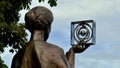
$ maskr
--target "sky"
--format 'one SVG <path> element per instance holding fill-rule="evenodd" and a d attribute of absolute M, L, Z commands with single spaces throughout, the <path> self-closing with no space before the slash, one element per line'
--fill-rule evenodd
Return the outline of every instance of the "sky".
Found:
<path fill-rule="evenodd" d="M 58 0 L 57 2 L 57 6 L 55 7 L 50 7 L 47 3 L 47 2 L 42 3 L 38 3 L 37 0 L 33 0 L 31 5 L 30 8 L 32 8 L 36 6 L 44 6 L 48 8 L 52 11 L 54 16 L 54 20 L 52 24 L 52 28 L 48 42 L 55 44 L 64 49 L 65 53 L 71 47 L 70 42 L 70 28 L 71 22 L 76 21 L 89 20 L 93 19 L 96 23 L 96 44 L 94 45 L 92 45 L 86 50 L 82 53 L 77 53 L 75 57 L 75 68 L 120 68 L 120 53 L 119 55 L 120 49 L 120 42 L 119 38 L 120 32 L 120 18 L 120 0 L 73 0 Z M 10 54 L 8 51 L 9 48 L 7 48 L 5 53 L 1 55 L 3 56 L 1 57 L 5 60 L 4 61 L 9 67 L 10 68 L 12 58 L 14 54 Z M 21 16 L 19 22 L 24 22 L 24 17 L 25 13 L 29 10 L 24 10 L 20 11 Z M 30 38 L 30 33 L 26 30 L 28 34 L 29 34 L 28 39 Z"/>

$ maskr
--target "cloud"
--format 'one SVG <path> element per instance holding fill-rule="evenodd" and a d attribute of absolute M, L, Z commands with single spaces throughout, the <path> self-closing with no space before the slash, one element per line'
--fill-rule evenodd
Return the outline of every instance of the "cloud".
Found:
<path fill-rule="evenodd" d="M 104 17 L 114 15 L 116 12 L 120 14 L 119 10 L 120 10 L 118 7 L 120 6 L 118 3 L 119 2 L 120 2 L 119 0 L 113 0 L 115 1 L 111 0 L 78 0 L 74 1 L 70 0 L 65 0 L 67 1 L 60 1 L 60 2 L 56 8 L 55 7 L 53 11 L 55 12 L 56 17 L 65 18 L 73 17 L 71 18 L 76 17 L 74 18 L 79 17 L 80 18 L 86 16 L 84 17 L 89 16 L 87 17 L 95 16 Z"/>
<path fill-rule="evenodd" d="M 46 0 L 45 3 L 39 3 L 38 1 L 34 1 L 34 0 L 32 1 L 32 5 L 29 7 L 32 8 L 36 6 L 40 6 L 38 5 L 44 6 L 48 8 L 53 12 L 55 19 L 57 18 L 62 19 L 73 19 L 73 18 L 77 19 L 75 18 L 79 19 L 90 18 L 94 18 L 98 17 L 102 18 L 110 16 L 117 14 L 120 14 L 120 9 L 119 5 L 120 6 L 119 2 L 120 2 L 119 0 L 78 0 L 74 1 L 70 0 L 62 1 L 57 1 L 58 3 L 59 4 L 55 7 L 50 7 L 48 3 L 47 2 Z M 22 19 L 24 19 L 24 15 L 26 12 L 27 11 L 23 10 L 19 13 L 23 14 L 21 18 Z"/>
<path fill-rule="evenodd" d="M 19 22 L 21 23 L 25 23 L 24 19 L 25 15 L 25 13 L 29 10 L 22 10 L 18 13 L 20 14 Z"/>
<path fill-rule="evenodd" d="M 97 59 L 94 57 L 89 57 L 89 54 L 88 57 L 79 57 L 81 56 L 77 57 L 76 56 L 76 61 L 80 61 L 75 63 L 77 64 L 76 65 L 75 68 L 119 68 L 120 67 L 119 62 L 120 64 L 120 60 L 111 60 L 113 59 L 108 60 L 103 58 L 104 59 L 100 58 L 97 58 Z M 111 58 L 112 58 L 112 57 L 111 56 Z"/>
<path fill-rule="evenodd" d="M 111 19 L 110 16 L 108 20 L 103 19 L 100 21 L 100 20 L 96 21 L 96 23 L 97 25 L 96 25 L 97 29 L 96 29 L 96 35 L 98 36 L 96 37 L 99 43 L 99 41 L 109 42 L 109 43 L 112 43 L 112 42 L 120 42 L 118 37 L 120 33 L 119 28 L 120 29 L 119 25 L 120 26 L 119 19 L 116 20 L 116 19 L 113 18 L 113 19 Z M 111 21 L 111 20 L 113 20 Z M 116 17 L 115 18 L 116 18 Z"/>
<path fill-rule="evenodd" d="M 76 54 L 76 58 L 75 62 L 76 60 L 75 68 L 81 68 L 79 67 L 84 68 L 119 68 L 120 67 L 119 62 L 120 64 L 120 57 L 119 52 L 120 48 L 119 45 L 120 43 L 116 44 L 116 43 L 113 44 L 103 43 L 101 44 L 92 46 L 88 48 L 85 52 L 80 54 Z"/>
<path fill-rule="evenodd" d="M 120 0 L 74 0 L 76 1 L 70 0 L 63 0 L 65 1 L 60 0 L 56 1 L 58 2 L 58 5 L 55 7 L 51 8 L 47 3 L 48 2 L 43 3 L 39 3 L 35 0 L 33 0 L 31 7 L 31 8 L 40 5 L 42 5 L 48 8 L 53 12 L 54 16 L 54 21 L 52 25 L 52 30 L 50 36 L 48 40 L 48 42 L 58 45 L 65 50 L 65 53 L 69 49 L 71 45 L 70 44 L 70 25 L 71 21 L 79 21 L 89 19 L 94 19 L 96 22 L 96 45 L 94 45 L 90 47 L 84 52 L 80 54 L 77 54 L 76 56 L 75 65 L 76 63 L 75 68 L 120 68 L 120 64 L 119 66 L 120 60 L 119 61 L 120 57 L 119 53 L 120 49 L 120 42 L 119 38 L 120 30 L 119 31 L 120 27 L 119 19 L 120 11 Z M 25 13 L 29 10 L 23 10 L 20 12 L 21 14 L 20 22 L 24 22 L 24 17 Z M 5 57 L 6 55 L 6 59 L 8 57 L 7 53 L 2 57 Z M 9 61 L 5 62 L 8 63 L 8 62 Z"/>
<path fill-rule="evenodd" d="M 2 58 L 3 59 L 5 64 L 8 64 L 6 65 L 10 68 L 12 60 L 12 58 L 15 53 L 11 53 L 8 51 L 12 48 L 10 47 L 6 48 L 5 47 L 5 52 L 2 54 L 0 54 Z"/>
<path fill-rule="evenodd" d="M 119 56 L 120 46 L 119 47 L 120 43 L 116 43 L 112 44 L 107 42 L 105 43 L 103 43 L 92 46 L 87 49 L 84 53 L 78 54 L 76 56 L 76 61 L 75 59 L 76 63 L 76 67 L 74 68 L 81 68 L 79 67 L 84 68 L 119 68 L 120 67 L 119 62 L 120 64 L 120 54 Z"/>

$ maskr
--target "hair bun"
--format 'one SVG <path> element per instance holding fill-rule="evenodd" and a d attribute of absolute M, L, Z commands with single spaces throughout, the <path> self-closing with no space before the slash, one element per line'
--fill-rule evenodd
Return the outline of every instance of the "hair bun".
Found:
<path fill-rule="evenodd" d="M 46 29 L 44 28 L 50 27 L 53 21 L 53 15 L 51 11 L 47 8 L 42 6 L 38 6 L 31 9 L 31 10 L 26 13 L 25 18 L 25 23 L 26 21 L 25 25 L 26 23 L 26 29 L 30 30 L 31 31 L 34 29 L 41 29 L 39 30 L 44 29 Z"/>

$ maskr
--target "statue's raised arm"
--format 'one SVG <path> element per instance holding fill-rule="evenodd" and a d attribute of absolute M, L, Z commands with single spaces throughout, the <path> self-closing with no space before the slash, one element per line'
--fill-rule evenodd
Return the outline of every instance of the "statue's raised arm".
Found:
<path fill-rule="evenodd" d="M 12 61 L 12 63 L 11 68 L 74 68 L 70 66 L 73 66 L 73 62 L 70 62 L 73 60 L 70 60 L 71 57 L 74 58 L 74 53 L 70 52 L 69 55 L 66 56 L 70 58 L 69 59 L 68 61 L 67 59 L 62 48 L 58 47 L 57 45 L 51 44 L 45 41 L 48 39 L 50 31 L 51 31 L 51 25 L 53 21 L 53 16 L 52 12 L 48 9 L 44 7 L 40 6 L 36 6 L 38 7 L 35 7 L 26 13 L 25 17 L 25 21 L 26 29 L 28 29 L 31 33 L 31 37 L 29 42 L 15 55 Z"/>
<path fill-rule="evenodd" d="M 87 23 L 85 27 L 84 24 L 82 24 L 78 24 L 72 34 L 75 33 L 77 34 L 73 35 L 72 40 L 75 40 L 73 39 L 74 37 L 77 42 L 77 44 L 72 44 L 72 46 L 66 54 L 65 56 L 64 51 L 64 50 L 56 45 L 46 42 L 49 36 L 50 30 L 51 32 L 51 27 L 53 20 L 53 15 L 51 11 L 48 8 L 40 6 L 38 6 L 33 8 L 25 14 L 25 23 L 26 29 L 28 29 L 31 33 L 31 37 L 29 42 L 20 50 L 18 52 L 13 58 L 11 66 L 11 68 L 74 68 L 74 65 L 75 53 L 80 53 L 87 49 L 90 45 L 88 41 L 90 41 L 92 35 L 90 35 L 88 30 L 87 27 L 89 27 L 89 26 Z M 79 29 L 76 28 L 82 25 Z M 75 38 L 76 35 L 79 38 Z M 81 39 L 80 35 L 83 36 Z M 83 31 L 86 29 L 87 29 L 87 31 Z M 90 36 L 90 38 L 89 39 L 89 34 Z M 82 32 L 81 30 L 82 28 Z"/>

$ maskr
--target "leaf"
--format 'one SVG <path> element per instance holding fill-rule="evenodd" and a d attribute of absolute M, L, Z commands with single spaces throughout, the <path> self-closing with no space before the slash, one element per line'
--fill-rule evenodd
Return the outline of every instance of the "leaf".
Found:
<path fill-rule="evenodd" d="M 39 2 L 43 2 L 42 1 L 44 2 L 44 0 L 39 0 Z"/>
<path fill-rule="evenodd" d="M 49 0 L 48 3 L 48 5 L 49 3 L 51 7 L 56 6 L 57 6 L 57 5 L 56 1 L 58 0 Z"/>
<path fill-rule="evenodd" d="M 14 50 L 12 49 L 8 50 L 12 53 L 14 53 Z"/>

